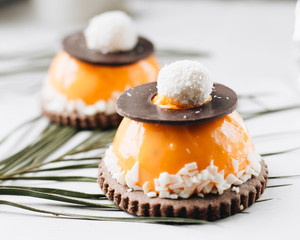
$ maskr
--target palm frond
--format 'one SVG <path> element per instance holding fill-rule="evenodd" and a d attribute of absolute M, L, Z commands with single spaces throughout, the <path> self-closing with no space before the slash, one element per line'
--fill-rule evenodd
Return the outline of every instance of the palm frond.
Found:
<path fill-rule="evenodd" d="M 0 204 L 14 207 L 19 208 L 33 212 L 46 214 L 58 217 L 67 217 L 73 219 L 89 220 L 106 221 L 130 222 L 141 222 L 152 223 L 150 222 L 159 223 L 170 223 L 191 224 L 213 224 L 210 222 L 196 219 L 178 218 L 168 217 L 170 218 L 164 217 L 111 217 L 97 216 L 85 215 L 66 213 L 62 213 L 44 210 L 35 208 L 20 204 L 16 203 L 10 201 L 0 200 Z"/>

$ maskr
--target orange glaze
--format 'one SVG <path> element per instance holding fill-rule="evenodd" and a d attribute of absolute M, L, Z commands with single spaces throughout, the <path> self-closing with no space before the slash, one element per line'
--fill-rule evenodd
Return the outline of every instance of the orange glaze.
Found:
<path fill-rule="evenodd" d="M 47 78 L 47 83 L 53 86 L 56 91 L 66 96 L 68 100 L 82 99 L 87 104 L 91 105 L 100 100 L 107 100 L 112 97 L 112 93 L 116 91 L 122 92 L 128 88 L 142 84 L 155 81 L 157 77 L 159 69 L 159 66 L 154 56 L 152 56 L 129 65 L 117 66 L 113 66 L 95 65 L 83 62 L 71 56 L 65 52 L 60 52 L 54 59 L 50 67 Z"/>
<path fill-rule="evenodd" d="M 243 121 L 236 111 L 215 121 L 200 124 L 180 126 L 160 125 L 138 122 L 125 118 L 120 125 L 115 137 L 113 144 L 113 152 L 118 158 L 118 164 L 125 173 L 132 168 L 137 160 L 139 163 L 139 181 L 137 185 L 141 186 L 148 180 L 152 190 L 154 190 L 154 179 L 159 177 L 160 173 L 167 172 L 170 174 L 175 174 L 188 163 L 196 162 L 200 171 L 208 167 L 213 159 L 214 165 L 219 167 L 219 171 L 224 170 L 225 177 L 230 173 L 234 173 L 234 169 L 232 163 L 232 158 L 239 161 L 239 171 L 244 169 L 250 163 L 247 159 L 247 155 L 249 151 L 253 151 L 254 147 Z"/>
<path fill-rule="evenodd" d="M 190 106 L 182 104 L 180 102 L 173 100 L 173 99 L 166 96 L 155 95 L 155 96 L 152 100 L 152 101 L 154 104 L 159 106 L 163 108 L 172 109 L 185 109 L 192 108 L 195 106 Z M 211 96 L 210 96 L 204 104 L 208 103 L 211 99 Z"/>
<path fill-rule="evenodd" d="M 183 105 L 176 101 L 166 96 L 164 96 L 156 95 L 152 100 L 152 101 L 154 104 L 164 108 L 171 109 L 184 109 L 189 108 L 185 105 Z"/>

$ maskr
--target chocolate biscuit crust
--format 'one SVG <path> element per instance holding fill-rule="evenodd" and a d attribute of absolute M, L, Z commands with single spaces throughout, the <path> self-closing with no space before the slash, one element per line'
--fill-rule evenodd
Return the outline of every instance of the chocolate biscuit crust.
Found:
<path fill-rule="evenodd" d="M 128 187 L 118 184 L 108 171 L 103 161 L 99 164 L 99 175 L 98 182 L 102 190 L 109 200 L 111 200 L 123 210 L 138 216 L 165 217 L 172 217 L 191 218 L 212 221 L 233 215 L 252 205 L 261 195 L 264 191 L 266 187 L 268 176 L 267 166 L 263 160 L 261 162 L 261 172 L 259 176 L 253 177 L 241 185 L 239 185 L 239 193 L 234 192 L 230 188 L 220 195 L 211 194 L 207 195 L 203 198 L 197 197 L 193 197 L 186 199 L 179 199 L 175 200 L 156 198 L 150 198 L 141 191 L 136 191 L 128 192 Z"/>
<path fill-rule="evenodd" d="M 42 114 L 46 117 L 52 122 L 59 124 L 59 125 L 72 126 L 76 128 L 81 130 L 96 129 L 96 128 L 107 129 L 113 128 L 118 126 L 122 119 L 122 118 L 119 114 L 115 113 L 110 115 L 107 115 L 103 113 L 98 113 L 94 115 L 90 116 L 80 115 L 76 113 L 69 113 L 61 112 L 63 113 L 48 111 L 44 108 L 42 108 Z"/>

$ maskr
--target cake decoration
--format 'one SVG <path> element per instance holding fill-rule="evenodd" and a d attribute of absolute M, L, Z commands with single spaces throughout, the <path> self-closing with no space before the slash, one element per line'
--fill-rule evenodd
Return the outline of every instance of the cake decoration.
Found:
<path fill-rule="evenodd" d="M 157 93 L 156 83 L 147 84 L 128 90 L 119 97 L 117 103 L 117 111 L 124 116 L 115 136 L 112 146 L 108 148 L 102 161 L 99 166 L 100 173 L 98 181 L 103 192 L 121 208 L 133 214 L 140 216 L 154 216 L 200 218 L 206 220 L 213 220 L 231 215 L 243 210 L 252 204 L 258 199 L 265 189 L 268 176 L 267 166 L 261 158 L 255 151 L 253 143 L 244 122 L 235 109 L 237 101 L 237 97 L 233 90 L 215 83 L 213 88 L 207 75 L 203 75 L 203 66 L 192 61 L 184 61 L 174 64 L 175 68 L 160 79 L 168 82 L 169 88 L 184 95 L 182 98 L 176 94 L 170 92 L 167 96 L 173 104 L 161 106 L 153 100 Z M 194 116 L 203 115 L 207 117 L 207 110 L 213 117 L 201 119 Z M 174 104 L 179 102 L 181 107 L 174 109 Z M 183 99 L 186 108 L 182 108 L 181 99 Z M 202 101 L 198 103 L 199 95 L 203 96 Z M 166 96 L 166 91 L 157 95 Z M 188 93 L 189 91 L 198 93 Z M 189 116 L 188 111 L 192 112 Z"/>
<path fill-rule="evenodd" d="M 211 97 L 212 87 L 213 89 L 213 83 L 209 76 L 208 70 L 204 66 L 198 62 L 189 60 L 185 60 L 183 61 L 178 61 L 171 64 L 163 67 L 159 73 L 157 81 L 157 98 L 156 102 L 173 103 L 174 106 L 171 108 L 191 108 L 198 107 L 209 101 Z"/>
<path fill-rule="evenodd" d="M 211 99 L 207 103 L 195 108 L 177 109 L 170 108 L 170 110 L 164 106 L 156 105 L 153 101 L 157 95 L 157 83 L 149 83 L 132 88 L 121 94 L 118 100 L 117 112 L 122 116 L 141 122 L 172 125 L 181 125 L 197 123 L 210 121 L 224 116 L 234 111 L 237 105 L 237 95 L 233 90 L 223 85 L 215 83 L 211 95 Z"/>
<path fill-rule="evenodd" d="M 86 41 L 83 32 L 77 32 L 66 37 L 63 41 L 63 46 L 65 51 L 72 56 L 82 61 L 93 64 L 102 65 L 110 65 L 114 66 L 130 64 L 134 63 L 142 59 L 144 59 L 150 56 L 154 53 L 154 46 L 150 41 L 145 38 L 141 37 L 138 38 L 138 42 L 136 46 L 130 51 L 118 52 L 107 53 L 105 54 L 97 50 L 93 49 L 89 49 L 86 45 Z"/>
<path fill-rule="evenodd" d="M 83 61 L 94 64 L 107 65 L 124 65 L 133 63 L 146 58 L 153 54 L 154 50 L 153 44 L 147 39 L 137 35 L 133 22 L 129 16 L 120 11 L 110 11 L 112 12 L 107 12 L 94 17 L 90 22 L 87 28 L 82 32 L 77 32 L 66 37 L 63 41 L 63 46 L 65 51 L 72 56 Z"/>
<path fill-rule="evenodd" d="M 128 15 L 121 11 L 110 11 L 96 16 L 90 20 L 89 24 L 85 30 L 84 29 L 84 34 L 86 42 L 87 48 L 92 49 L 98 50 L 104 54 L 115 52 L 130 51 L 136 46 L 138 39 L 137 30 L 136 32 L 135 26 L 132 20 Z"/>

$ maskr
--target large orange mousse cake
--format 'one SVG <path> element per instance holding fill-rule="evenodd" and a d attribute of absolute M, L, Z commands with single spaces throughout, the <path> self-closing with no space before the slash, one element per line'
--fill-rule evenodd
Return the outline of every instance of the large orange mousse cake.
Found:
<path fill-rule="evenodd" d="M 236 94 L 230 89 L 220 84 L 215 84 L 210 80 L 206 69 L 199 62 L 189 61 L 179 61 L 163 68 L 159 74 L 157 83 L 143 85 L 129 90 L 120 96 L 117 106 L 118 112 L 125 116 L 119 127 L 112 145 L 106 152 L 103 161 L 100 165 L 100 175 L 99 180 L 102 190 L 123 209 L 137 215 L 146 216 L 168 216 L 193 217 L 211 220 L 230 215 L 242 210 L 253 203 L 258 198 L 265 188 L 267 177 L 267 169 L 259 155 L 255 153 L 253 143 L 243 120 L 235 110 L 237 99 Z M 207 209 L 205 214 L 196 213 L 202 208 Z M 216 208 L 215 213 L 209 212 L 212 208 Z M 136 204 L 130 208 L 129 204 Z"/>
<path fill-rule="evenodd" d="M 190 178 L 189 173 L 195 171 L 200 172 L 204 170 L 208 167 L 217 167 L 217 169 L 223 170 L 222 174 L 225 180 L 228 175 L 233 177 L 237 175 L 244 175 L 245 168 L 250 164 L 247 156 L 253 153 L 253 144 L 249 136 L 242 119 L 236 111 L 230 114 L 214 121 L 200 124 L 178 126 L 166 125 L 158 125 L 134 121 L 126 118 L 122 122 L 117 133 L 111 150 L 117 159 L 117 164 L 120 168 L 121 172 L 127 173 L 137 164 L 139 168 L 139 176 L 138 181 L 134 182 L 134 185 L 141 187 L 145 184 L 145 189 L 147 193 L 153 191 L 164 195 L 164 191 L 155 191 L 160 189 L 155 189 L 155 179 L 159 179 L 161 173 L 167 173 L 176 176 L 176 174 L 181 172 Z M 201 192 L 200 188 L 184 192 L 179 192 L 181 197 L 188 197 L 196 192 L 207 193 L 211 191 L 215 192 L 219 190 L 221 194 L 223 185 L 213 184 L 204 186 Z M 172 194 L 176 188 L 172 189 L 172 186 L 168 186 L 167 190 Z M 187 171 L 180 171 L 183 169 Z"/>
<path fill-rule="evenodd" d="M 121 12 L 108 12 L 93 19 L 84 33 L 78 33 L 68 36 L 64 41 L 64 50 L 56 55 L 49 69 L 46 79 L 43 94 L 43 113 L 55 122 L 67 125 L 72 125 L 81 128 L 91 128 L 100 127 L 104 128 L 116 126 L 120 123 L 121 117 L 117 115 L 115 105 L 117 97 L 124 91 L 130 88 L 138 85 L 155 81 L 157 77 L 159 66 L 153 54 L 153 45 L 146 39 L 135 36 L 132 47 L 124 49 L 124 41 L 128 39 L 128 33 L 131 37 L 131 22 L 127 23 L 125 30 L 128 32 L 123 31 L 125 22 L 131 20 Z M 103 22 L 107 21 L 107 18 L 112 19 L 110 29 L 108 25 L 103 29 Z M 121 39 L 124 34 L 125 40 L 117 44 L 115 43 L 116 33 Z M 89 46 L 89 41 L 96 41 L 98 48 L 93 45 Z M 103 41 L 107 41 L 110 36 L 110 42 L 104 44 Z M 119 28 L 119 32 L 115 31 Z"/>

